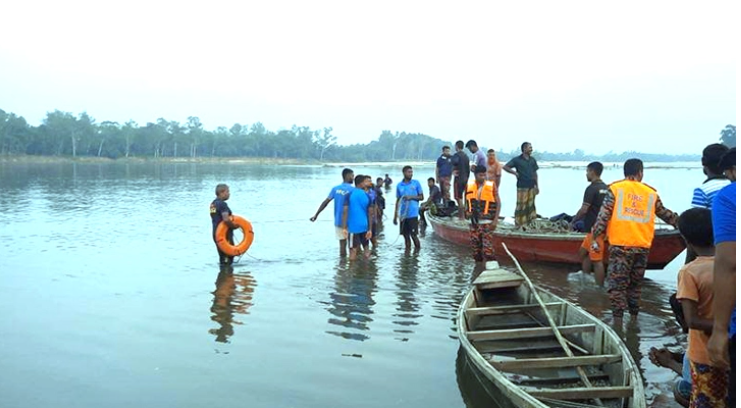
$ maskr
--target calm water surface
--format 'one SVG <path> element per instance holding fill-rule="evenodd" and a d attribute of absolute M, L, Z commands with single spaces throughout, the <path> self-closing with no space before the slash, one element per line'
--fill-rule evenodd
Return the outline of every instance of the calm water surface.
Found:
<path fill-rule="evenodd" d="M 201 407 L 205 406 L 294 407 L 484 407 L 492 405 L 460 360 L 454 318 L 459 303 L 470 282 L 473 265 L 466 249 L 448 244 L 427 230 L 419 254 L 404 254 L 403 243 L 389 219 L 376 254 L 368 261 L 351 265 L 339 259 L 333 229 L 331 205 L 313 225 L 308 220 L 333 185 L 340 183 L 340 168 L 301 166 L 252 166 L 233 164 L 59 164 L 33 165 L 0 163 L 0 311 L 0 407 Z M 666 300 L 674 288 L 680 263 L 677 259 L 663 271 L 648 271 L 641 320 L 628 329 L 627 341 L 647 380 L 647 394 L 654 407 L 672 406 L 669 383 L 674 375 L 649 363 L 647 353 L 651 346 L 678 345 L 685 339 L 673 322 Z M 252 247 L 230 273 L 219 273 L 208 211 L 216 183 L 231 185 L 230 208 L 253 221 L 256 239 Z M 535 281 L 601 317 L 609 315 L 606 295 L 594 289 L 589 279 L 572 270 L 536 265 L 525 265 Z M 540 172 L 542 191 L 537 203 L 540 214 L 574 213 L 579 208 L 585 183 L 582 169 L 545 169 Z M 666 205 L 678 212 L 689 207 L 692 189 L 704 179 L 699 169 L 648 169 L 645 181 L 658 188 Z M 514 178 L 505 176 L 502 187 L 503 213 L 510 216 L 514 208 Z M 401 168 L 355 166 L 355 172 L 379 176 L 389 172 L 398 182 Z M 415 178 L 423 180 L 432 175 L 432 166 L 416 168 Z M 618 179 L 621 169 L 607 169 L 604 180 Z"/>

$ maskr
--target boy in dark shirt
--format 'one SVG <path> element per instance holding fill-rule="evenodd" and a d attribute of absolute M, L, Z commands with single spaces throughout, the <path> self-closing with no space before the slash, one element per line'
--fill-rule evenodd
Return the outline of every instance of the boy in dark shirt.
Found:
<path fill-rule="evenodd" d="M 231 228 L 227 233 L 227 239 L 229 243 L 233 245 L 233 234 L 232 230 L 237 227 L 232 222 L 231 218 L 232 212 L 226 202 L 230 196 L 230 191 L 228 185 L 224 184 L 219 184 L 216 186 L 215 193 L 217 198 L 210 203 L 210 214 L 213 226 L 212 237 L 215 243 L 217 242 L 216 231 L 220 222 L 224 222 Z M 220 265 L 231 265 L 233 261 L 233 257 L 226 254 L 219 249 L 217 244 L 217 251 L 219 255 L 219 261 Z"/>
<path fill-rule="evenodd" d="M 592 239 L 590 232 L 595 222 L 608 188 L 606 184 L 601 180 L 601 176 L 603 169 L 603 165 L 599 162 L 592 162 L 587 167 L 586 176 L 590 184 L 585 191 L 582 205 L 575 216 L 572 222 L 572 226 L 583 220 L 583 227 L 579 229 L 582 232 L 588 232 L 579 251 L 580 256 L 582 260 L 582 272 L 587 273 L 594 269 L 595 276 L 595 280 L 598 286 L 603 286 L 605 274 L 603 261 L 604 247 L 604 235 L 598 239 L 599 252 L 591 249 Z"/>
<path fill-rule="evenodd" d="M 453 167 L 453 173 L 455 177 L 453 185 L 454 191 L 454 197 L 457 202 L 459 209 L 459 219 L 465 219 L 465 211 L 464 194 L 467 187 L 470 170 L 470 165 L 468 155 L 463 151 L 464 147 L 464 142 L 460 140 L 455 143 L 456 152 L 453 156 L 451 160 Z"/>

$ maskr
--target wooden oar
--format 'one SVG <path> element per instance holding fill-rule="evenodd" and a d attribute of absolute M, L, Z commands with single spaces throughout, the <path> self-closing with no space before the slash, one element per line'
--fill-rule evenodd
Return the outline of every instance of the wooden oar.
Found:
<path fill-rule="evenodd" d="M 574 355 L 566 340 L 562 335 L 544 303 L 540 297 L 532 282 L 522 268 L 518 261 L 509 250 L 505 243 L 502 243 L 503 248 L 513 261 L 527 284 L 533 296 L 542 309 L 555 336 L 568 357 L 574 357 Z M 577 366 L 576 370 L 585 386 L 589 388 L 593 387 L 585 371 L 581 366 Z M 595 399 L 595 402 L 599 405 L 603 405 L 600 399 Z"/>

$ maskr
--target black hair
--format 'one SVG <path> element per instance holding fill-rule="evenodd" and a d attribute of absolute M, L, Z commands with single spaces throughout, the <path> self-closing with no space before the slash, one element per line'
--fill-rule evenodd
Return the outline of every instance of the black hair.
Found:
<path fill-rule="evenodd" d="M 372 180 L 372 176 L 368 175 L 363 176 L 367 179 Z"/>
<path fill-rule="evenodd" d="M 487 154 L 490 153 L 495 153 L 495 150 L 493 149 L 488 149 Z"/>
<path fill-rule="evenodd" d="M 724 154 L 719 163 L 719 167 L 721 171 L 728 170 L 736 165 L 736 148 L 734 147 Z"/>
<path fill-rule="evenodd" d="M 435 178 L 431 177 L 429 179 L 428 177 L 428 182 L 431 181 L 434 183 L 435 183 Z"/>
<path fill-rule="evenodd" d="M 465 147 L 475 146 L 478 147 L 477 144 L 478 143 L 474 140 L 468 140 L 470 141 L 466 142 Z"/>
<path fill-rule="evenodd" d="M 446 150 L 447 148 L 449 151 L 450 147 L 451 146 L 446 145 L 442 147 L 442 151 Z"/>
<path fill-rule="evenodd" d="M 366 178 L 366 176 L 361 174 L 357 175 L 356 175 L 354 179 L 354 182 L 356 186 L 362 183 Z"/>
<path fill-rule="evenodd" d="M 596 161 L 588 164 L 587 168 L 588 170 L 592 170 L 597 176 L 601 176 L 604 167 L 602 163 L 600 162 Z"/>
<path fill-rule="evenodd" d="M 678 220 L 678 228 L 681 234 L 689 244 L 702 248 L 710 248 L 714 246 L 714 238 L 711 211 L 705 208 L 692 208 L 682 213 Z"/>
<path fill-rule="evenodd" d="M 457 140 L 455 144 L 456 148 L 461 149 L 461 151 L 464 147 L 464 142 L 460 140 Z"/>
<path fill-rule="evenodd" d="M 521 145 L 521 150 L 523 153 L 526 147 L 527 146 L 532 144 L 528 142 L 523 142 Z"/>
<path fill-rule="evenodd" d="M 477 166 L 479 165 L 475 166 L 474 174 L 485 173 L 486 173 L 487 170 L 485 166 Z"/>
<path fill-rule="evenodd" d="M 348 176 L 346 175 L 353 173 L 353 170 L 349 169 L 350 168 L 345 168 L 344 170 L 343 168 L 342 174 L 343 180 Z"/>
<path fill-rule="evenodd" d="M 402 171 L 403 173 L 407 171 L 408 169 L 411 170 L 412 168 L 412 166 L 407 165 L 403 167 Z"/>
<path fill-rule="evenodd" d="M 702 156 L 702 165 L 707 167 L 709 171 L 715 174 L 719 174 L 723 172 L 719 167 L 720 162 L 723 156 L 729 151 L 728 147 L 722 144 L 718 143 L 714 143 L 709 145 L 703 149 Z"/>
<path fill-rule="evenodd" d="M 383 177 L 379 177 L 375 180 L 378 182 L 379 181 L 383 181 L 384 180 Z"/>
<path fill-rule="evenodd" d="M 222 184 L 218 184 L 215 189 L 215 195 L 218 196 L 224 191 L 229 189 L 228 185 L 226 184 L 220 183 Z"/>
<path fill-rule="evenodd" d="M 624 176 L 627 177 L 632 176 L 636 176 L 643 171 L 643 163 L 640 159 L 632 158 L 627 160 L 624 164 Z"/>

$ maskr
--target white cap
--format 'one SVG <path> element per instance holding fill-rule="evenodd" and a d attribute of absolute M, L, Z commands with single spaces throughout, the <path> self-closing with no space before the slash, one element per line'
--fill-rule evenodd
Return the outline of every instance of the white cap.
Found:
<path fill-rule="evenodd" d="M 485 265 L 487 270 L 490 270 L 499 269 L 499 265 L 497 261 L 487 261 Z"/>

